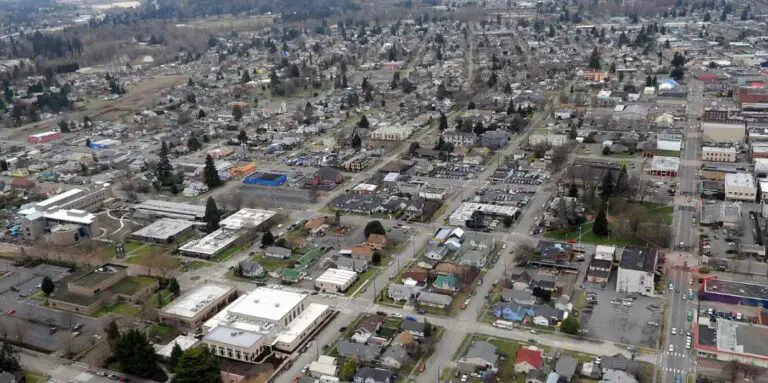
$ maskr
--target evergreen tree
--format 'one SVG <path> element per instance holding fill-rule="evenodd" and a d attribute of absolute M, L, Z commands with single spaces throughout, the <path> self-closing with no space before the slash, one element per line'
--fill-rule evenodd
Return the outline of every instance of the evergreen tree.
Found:
<path fill-rule="evenodd" d="M 626 166 L 623 166 L 620 171 L 617 178 L 616 183 L 615 191 L 617 194 L 621 194 L 625 193 L 628 189 L 628 174 Z"/>
<path fill-rule="evenodd" d="M 170 363 L 171 367 L 175 369 L 179 362 L 179 361 L 183 354 L 183 350 L 181 348 L 178 344 L 179 343 L 174 343 L 174 347 L 172 349 L 170 356 Z"/>
<path fill-rule="evenodd" d="M 606 201 L 613 196 L 614 189 L 615 187 L 614 183 L 614 179 L 611 171 L 607 171 L 602 180 L 601 189 L 601 196 L 604 201 Z"/>
<path fill-rule="evenodd" d="M 170 162 L 169 157 L 169 149 L 166 142 L 162 140 L 159 156 L 159 162 L 157 166 L 157 172 L 156 176 L 162 185 L 169 185 L 171 176 L 173 173 L 173 167 Z"/>
<path fill-rule="evenodd" d="M 198 346 L 187 350 L 178 361 L 172 383 L 219 383 L 221 380 L 221 372 L 218 357 L 206 347 L 202 346 Z"/>
<path fill-rule="evenodd" d="M 263 234 L 261 241 L 261 244 L 262 248 L 265 248 L 272 245 L 275 241 L 274 235 L 270 232 L 272 231 L 268 231 Z"/>
<path fill-rule="evenodd" d="M 474 127 L 473 132 L 478 136 L 482 135 L 485 131 L 485 129 L 481 121 L 478 121 Z"/>
<path fill-rule="evenodd" d="M 121 333 L 113 348 L 113 353 L 115 358 L 120 364 L 124 372 L 142 377 L 148 377 L 156 368 L 156 356 L 154 348 L 150 343 L 145 334 L 137 329 L 131 329 Z"/>
<path fill-rule="evenodd" d="M 355 133 L 352 138 L 351 146 L 355 149 L 360 149 L 362 146 L 362 141 L 360 137 L 357 133 Z"/>
<path fill-rule="evenodd" d="M 201 149 L 202 148 L 202 144 L 199 139 L 196 135 L 193 134 L 188 137 L 187 144 L 187 146 L 189 151 L 196 151 Z"/>
<path fill-rule="evenodd" d="M 0 345 L 0 370 L 5 372 L 14 373 L 21 371 L 21 368 L 19 360 L 18 353 L 9 342 L 2 342 L 2 345 Z"/>
<path fill-rule="evenodd" d="M 358 123 L 358 127 L 362 129 L 368 129 L 370 128 L 370 124 L 365 115 L 362 115 L 362 116 L 359 122 Z"/>
<path fill-rule="evenodd" d="M 245 130 L 241 130 L 238 135 L 238 140 L 241 144 L 245 144 L 248 142 L 248 138 L 247 134 Z"/>
<path fill-rule="evenodd" d="M 204 219 L 208 232 L 213 232 L 219 228 L 219 223 L 221 216 L 218 210 L 215 200 L 211 197 L 207 199 Z"/>
<path fill-rule="evenodd" d="M 206 117 L 206 114 L 204 110 L 202 109 L 200 109 L 198 113 L 197 119 L 201 119 Z"/>
<path fill-rule="evenodd" d="M 43 293 L 47 296 L 51 296 L 49 295 L 54 292 L 55 288 L 55 285 L 51 278 L 47 276 L 45 276 L 42 281 L 41 284 L 41 289 Z"/>
<path fill-rule="evenodd" d="M 222 181 L 215 166 L 213 158 L 209 154 L 206 157 L 204 168 L 203 170 L 205 183 L 211 189 L 215 188 L 222 185 Z"/>
<path fill-rule="evenodd" d="M 510 100 L 507 109 L 506 113 L 507 115 L 511 115 L 515 113 L 516 111 L 515 107 L 514 102 L 511 98 Z"/>
<path fill-rule="evenodd" d="M 108 326 L 106 330 L 107 340 L 111 343 L 109 344 L 114 344 L 118 339 L 120 336 L 120 332 L 115 321 L 111 321 Z"/>
<path fill-rule="evenodd" d="M 180 287 L 176 278 L 171 278 L 168 285 L 168 290 L 173 294 L 178 297 L 180 293 Z"/>
<path fill-rule="evenodd" d="M 605 236 L 609 234 L 608 223 L 604 206 L 601 206 L 600 210 L 593 224 L 593 234 L 600 236 Z"/>
<path fill-rule="evenodd" d="M 600 55 L 596 47 L 595 47 L 592 52 L 590 56 L 589 63 L 588 67 L 595 70 L 600 70 L 601 66 Z"/>
<path fill-rule="evenodd" d="M 251 81 L 251 77 L 250 76 L 248 70 L 244 70 L 241 77 L 241 83 L 247 83 Z"/>
<path fill-rule="evenodd" d="M 195 84 L 191 77 L 188 79 L 188 83 L 187 86 L 189 87 L 193 87 Z"/>
<path fill-rule="evenodd" d="M 441 111 L 439 121 L 439 131 L 442 132 L 448 129 L 448 123 L 447 116 L 443 113 Z"/>
<path fill-rule="evenodd" d="M 243 113 L 240 105 L 235 104 L 232 108 L 232 113 L 233 117 L 236 122 L 241 120 L 243 116 Z"/>
<path fill-rule="evenodd" d="M 576 184 L 572 182 L 569 188 L 568 196 L 572 198 L 578 198 L 578 188 Z"/>

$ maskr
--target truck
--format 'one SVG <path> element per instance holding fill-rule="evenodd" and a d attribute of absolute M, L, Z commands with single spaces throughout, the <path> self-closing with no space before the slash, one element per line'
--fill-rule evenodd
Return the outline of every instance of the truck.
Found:
<path fill-rule="evenodd" d="M 496 320 L 493 324 L 494 327 L 505 329 L 513 329 L 514 327 L 514 322 L 507 321 L 501 320 Z"/>

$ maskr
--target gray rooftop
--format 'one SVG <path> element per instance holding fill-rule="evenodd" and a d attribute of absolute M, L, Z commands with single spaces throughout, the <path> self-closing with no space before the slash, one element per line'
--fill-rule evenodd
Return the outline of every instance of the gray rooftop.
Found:
<path fill-rule="evenodd" d="M 143 228 L 131 234 L 135 237 L 165 240 L 178 234 L 194 226 L 193 222 L 185 220 L 168 218 L 162 218 Z"/>
<path fill-rule="evenodd" d="M 495 366 L 497 359 L 496 350 L 496 346 L 484 341 L 475 341 L 471 346 L 467 352 L 464 358 L 479 358 L 486 361 L 493 363 Z"/>
<path fill-rule="evenodd" d="M 204 340 L 226 344 L 230 344 L 238 347 L 247 348 L 251 348 L 263 338 L 263 335 L 247 331 L 220 326 L 217 326 L 204 336 Z"/>

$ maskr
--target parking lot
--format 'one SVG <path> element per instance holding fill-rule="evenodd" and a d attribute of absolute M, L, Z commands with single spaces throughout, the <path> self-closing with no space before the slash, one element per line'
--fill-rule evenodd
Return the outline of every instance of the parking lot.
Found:
<path fill-rule="evenodd" d="M 579 318 L 583 328 L 586 328 L 588 337 L 626 344 L 647 347 L 655 347 L 659 331 L 658 325 L 661 321 L 661 309 L 663 302 L 659 299 L 637 296 L 633 300 L 620 296 L 616 291 L 616 270 L 614 270 L 608 283 L 605 288 L 591 284 L 584 284 L 584 289 L 593 296 L 594 300 L 588 300 Z M 658 309 L 651 309 L 649 305 L 656 305 Z"/>
<path fill-rule="evenodd" d="M 477 177 L 479 170 L 477 166 L 473 165 L 446 165 L 446 166 L 435 169 L 431 175 L 431 176 L 436 178 L 457 179 L 472 179 Z"/>

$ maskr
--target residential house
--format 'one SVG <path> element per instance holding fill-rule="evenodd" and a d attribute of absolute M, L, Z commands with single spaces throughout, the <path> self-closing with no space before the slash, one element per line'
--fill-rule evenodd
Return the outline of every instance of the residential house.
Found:
<path fill-rule="evenodd" d="M 548 305 L 542 304 L 537 309 L 533 319 L 534 324 L 541 326 L 548 326 L 553 325 L 560 321 L 564 319 L 565 315 L 563 310 L 559 310 L 552 307 Z"/>
<path fill-rule="evenodd" d="M 424 338 L 425 336 L 426 323 L 422 321 L 404 320 L 401 325 L 401 329 L 408 332 L 415 337 L 420 338 Z"/>
<path fill-rule="evenodd" d="M 264 255 L 267 257 L 281 259 L 289 259 L 292 253 L 290 249 L 285 248 L 276 246 L 270 246 L 265 249 Z"/>
<path fill-rule="evenodd" d="M 417 341 L 413 335 L 410 332 L 406 331 L 401 331 L 393 340 L 391 344 L 392 345 L 397 345 L 404 346 L 404 347 Z"/>
<path fill-rule="evenodd" d="M 326 224 L 326 217 L 324 216 L 317 216 L 308 220 L 304 225 L 304 229 L 310 231 L 314 230 Z"/>
<path fill-rule="evenodd" d="M 377 368 L 365 367 L 361 367 L 356 373 L 353 379 L 354 383 L 392 383 L 394 380 L 394 374 L 390 371 L 385 369 Z"/>
<path fill-rule="evenodd" d="M 417 298 L 417 303 L 420 305 L 438 308 L 442 309 L 446 309 L 451 303 L 453 299 L 451 296 L 440 294 L 428 292 L 421 292 Z"/>
<path fill-rule="evenodd" d="M 364 259 L 369 262 L 372 262 L 373 255 L 373 251 L 370 247 L 359 245 L 361 246 L 356 246 L 349 249 L 349 255 L 353 258 L 360 259 Z"/>
<path fill-rule="evenodd" d="M 391 345 L 384 353 L 380 359 L 382 366 L 395 369 L 399 369 L 408 363 L 410 359 L 408 354 L 403 346 L 399 345 Z"/>
<path fill-rule="evenodd" d="M 340 184 L 344 182 L 344 178 L 343 174 L 339 171 L 330 167 L 322 167 L 317 170 L 313 175 L 308 182 L 311 186 L 324 186 L 329 188 L 333 188 Z"/>
<path fill-rule="evenodd" d="M 535 315 L 536 311 L 535 307 L 531 306 L 527 306 L 521 305 L 520 305 L 513 302 L 509 303 L 503 303 L 496 306 L 495 311 L 495 315 L 497 318 L 501 318 L 505 320 L 518 322 L 522 321 L 526 317 L 532 317 Z"/>
<path fill-rule="evenodd" d="M 523 270 L 511 273 L 511 280 L 513 285 L 513 289 L 526 290 L 532 291 L 536 288 L 552 292 L 556 290 L 556 282 L 554 276 L 547 274 L 541 274 L 528 270 Z"/>
<path fill-rule="evenodd" d="M 353 271 L 358 273 L 362 273 L 368 270 L 369 265 L 367 259 L 362 259 L 338 256 L 334 262 L 337 268 L 342 270 Z"/>
<path fill-rule="evenodd" d="M 526 376 L 525 383 L 545 383 L 548 381 L 547 378 L 547 374 L 544 372 L 540 370 L 531 370 Z M 557 381 L 557 378 L 555 378 L 555 381 Z"/>
<path fill-rule="evenodd" d="M 376 250 L 380 250 L 384 248 L 388 245 L 389 241 L 387 239 L 385 235 L 377 234 L 370 234 L 365 244 L 367 246 L 372 249 Z"/>
<path fill-rule="evenodd" d="M 445 142 L 453 144 L 456 147 L 468 147 L 473 146 L 475 142 L 477 137 L 474 133 L 468 132 L 457 132 L 444 132 L 442 137 Z"/>
<path fill-rule="evenodd" d="M 555 309 L 563 311 L 569 311 L 572 309 L 573 305 L 572 305 L 570 296 L 567 294 L 561 294 L 555 301 Z"/>
<path fill-rule="evenodd" d="M 266 274 L 266 270 L 258 263 L 246 260 L 239 263 L 239 271 L 241 276 L 248 278 L 258 278 L 262 277 Z"/>
<path fill-rule="evenodd" d="M 402 278 L 403 284 L 410 286 L 425 286 L 427 279 L 427 275 L 426 271 L 422 270 L 414 270 L 405 273 Z"/>
<path fill-rule="evenodd" d="M 522 305 L 532 305 L 536 303 L 536 299 L 530 290 L 523 290 L 503 288 L 500 295 L 503 302 L 513 302 Z"/>
<path fill-rule="evenodd" d="M 509 135 L 506 131 L 500 130 L 496 130 L 494 131 L 487 131 L 483 133 L 480 137 L 480 144 L 492 150 L 497 150 L 502 148 L 506 146 L 509 141 Z"/>
<path fill-rule="evenodd" d="M 558 360 L 555 366 L 555 371 L 561 378 L 565 378 L 567 381 L 571 381 L 571 380 L 575 374 L 578 365 L 578 361 L 574 358 L 568 355 L 562 355 Z"/>
<path fill-rule="evenodd" d="M 330 356 L 324 355 L 320 355 L 317 361 L 313 361 L 310 365 L 308 372 L 312 377 L 319 378 L 323 376 L 336 376 L 338 372 L 338 364 L 336 358 Z"/>
<path fill-rule="evenodd" d="M 396 302 L 405 301 L 409 301 L 415 298 L 419 293 L 422 287 L 415 286 L 411 286 L 392 283 L 388 285 L 388 297 Z"/>
<path fill-rule="evenodd" d="M 543 355 L 542 350 L 532 347 L 522 347 L 518 349 L 515 359 L 514 370 L 517 373 L 528 373 L 533 370 L 541 370 L 543 363 Z"/>
<path fill-rule="evenodd" d="M 361 320 L 355 329 L 352 338 L 351 336 L 352 341 L 359 343 L 367 343 L 369 339 L 373 336 L 377 334 L 385 318 L 383 315 L 373 314 L 371 315 L 367 315 L 363 318 Z"/>
<path fill-rule="evenodd" d="M 485 341 L 474 341 L 465 355 L 458 360 L 457 364 L 459 371 L 466 373 L 472 373 L 489 369 L 493 370 L 497 368 L 498 356 L 496 353 L 496 346 Z"/>
<path fill-rule="evenodd" d="M 13 373 L 9 372 L 0 372 L 0 383 L 22 383 L 26 382 L 25 376 L 22 372 L 18 371 Z"/>
<path fill-rule="evenodd" d="M 452 274 L 441 274 L 436 276 L 435 280 L 433 281 L 432 286 L 436 289 L 445 291 L 456 292 L 459 290 L 459 284 L 454 275 Z"/>
<path fill-rule="evenodd" d="M 357 343 L 346 340 L 342 340 L 337 343 L 337 348 L 339 355 L 345 358 L 350 358 L 359 361 L 366 362 L 370 362 L 378 358 L 383 348 L 377 344 L 369 344 L 371 345 Z"/>

